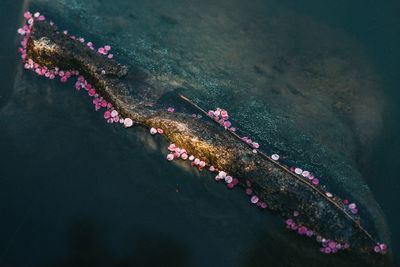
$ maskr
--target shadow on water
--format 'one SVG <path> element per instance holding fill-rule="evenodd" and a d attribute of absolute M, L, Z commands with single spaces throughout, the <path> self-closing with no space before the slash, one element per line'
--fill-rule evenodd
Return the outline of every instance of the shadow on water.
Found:
<path fill-rule="evenodd" d="M 306 266 L 310 267 L 325 266 L 356 267 L 361 267 L 388 266 L 392 266 L 389 261 L 384 262 L 381 257 L 378 256 L 366 259 L 362 259 L 355 257 L 350 253 L 346 252 L 327 256 L 322 254 L 311 244 L 314 241 L 305 240 L 300 237 L 292 237 L 284 242 L 275 236 L 267 235 L 261 231 L 260 234 L 259 239 L 253 243 L 244 257 L 242 266 L 244 267 L 281 266 Z M 270 252 L 274 250 L 274 254 Z"/>
<path fill-rule="evenodd" d="M 108 231 L 100 226 L 95 220 L 84 218 L 79 221 L 72 223 L 67 232 L 68 237 L 65 256 L 58 260 L 44 265 L 46 267 L 61 266 L 92 267 L 98 267 L 107 266 L 114 267 L 143 266 L 188 267 L 192 266 L 191 254 L 186 245 L 178 241 L 172 236 L 157 233 L 157 230 L 150 234 L 130 232 L 126 233 L 124 241 L 124 248 L 118 253 L 113 253 L 106 240 L 105 235 Z M 258 240 L 253 243 L 245 254 L 241 257 L 239 266 L 243 267 L 282 266 L 305 266 L 314 267 L 326 265 L 327 259 L 325 255 L 322 255 L 303 240 L 296 240 L 291 243 L 283 243 L 281 237 L 268 234 L 260 230 Z M 356 258 L 352 258 L 351 254 L 345 253 L 329 256 L 329 266 L 354 267 L 361 266 L 365 267 L 372 266 L 377 266 L 372 262 L 361 262 Z M 280 253 L 271 253 L 271 250 L 276 251 Z M 374 259 L 379 261 L 379 255 Z M 211 263 L 207 266 L 217 266 Z M 297 246 L 302 243 L 306 246 Z"/>
<path fill-rule="evenodd" d="M 68 238 L 65 256 L 60 259 L 45 265 L 47 267 L 61 267 L 65 266 L 88 267 L 104 267 L 108 266 L 112 267 L 143 266 L 153 266 L 178 267 L 191 266 L 189 261 L 190 255 L 185 246 L 172 237 L 163 234 L 159 234 L 155 231 L 148 235 L 141 233 L 126 233 L 124 243 L 124 249 L 118 253 L 121 256 L 116 256 L 109 248 L 104 236 L 106 229 L 104 229 L 94 220 L 84 218 L 71 224 L 67 232 Z"/>
<path fill-rule="evenodd" d="M 0 109 L 4 106 L 8 99 L 12 91 L 14 80 L 10 77 L 14 77 L 15 72 L 19 64 L 17 59 L 19 58 L 16 48 L 18 44 L 18 39 L 15 34 L 17 29 L 19 26 L 19 19 L 16 19 L 21 16 L 21 12 L 20 8 L 23 1 L 21 0 L 3 0 L 0 4 L 0 14 L 2 21 L 7 22 L 4 27 L 0 27 L 0 59 L 1 65 L 0 63 L 1 82 L 2 82 L 0 90 Z"/>

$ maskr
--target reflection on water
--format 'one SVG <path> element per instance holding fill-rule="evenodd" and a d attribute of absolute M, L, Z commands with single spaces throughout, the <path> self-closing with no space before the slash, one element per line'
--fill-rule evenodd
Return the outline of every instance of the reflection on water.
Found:
<path fill-rule="evenodd" d="M 15 85 L 8 84 L 2 95 L 0 146 L 4 153 L 1 182 L 2 214 L 7 220 L 3 221 L 0 234 L 5 237 L 0 246 L 0 258 L 11 266 L 24 266 L 26 262 L 56 266 L 127 266 L 131 265 L 162 266 L 306 266 L 325 264 L 326 257 L 318 253 L 315 244 L 286 232 L 279 218 L 251 208 L 244 196 L 238 192 L 229 192 L 214 183 L 206 173 L 199 174 L 182 163 L 167 163 L 164 159 L 166 143 L 162 138 L 150 138 L 143 129 L 125 130 L 105 125 L 100 114 L 93 112 L 89 99 L 74 91 L 71 86 L 45 81 L 30 73 L 9 71 L 0 78 L 6 82 L 15 81 Z M 351 197 L 377 218 L 376 222 L 381 229 L 381 238 L 388 238 L 383 215 L 359 172 L 360 155 L 368 159 L 368 149 L 381 133 L 387 99 L 381 80 L 364 47 L 350 35 L 274 1 L 256 1 L 250 5 L 239 1 L 104 1 L 64 1 L 34 0 L 33 5 L 65 27 L 90 38 L 100 45 L 109 41 L 117 51 L 116 59 L 142 68 L 149 73 L 150 81 L 160 94 L 179 88 L 206 108 L 227 107 L 234 118 L 235 123 L 261 143 L 268 153 L 272 151 L 288 156 L 306 168 L 320 172 L 323 182 L 345 197 Z M 328 258 L 332 265 L 353 266 L 351 256 L 344 253 Z M 17 22 L 18 2 L 1 4 L 9 10 L 10 21 Z M 14 41 L 14 31 L 7 34 Z M 15 57 L 8 60 L 15 65 Z M 11 51 L 16 46 L 7 44 Z"/>

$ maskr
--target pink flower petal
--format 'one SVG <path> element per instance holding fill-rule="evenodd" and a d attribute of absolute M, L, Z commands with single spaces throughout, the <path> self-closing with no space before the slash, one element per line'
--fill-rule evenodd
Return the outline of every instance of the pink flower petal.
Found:
<path fill-rule="evenodd" d="M 298 229 L 298 233 L 301 235 L 305 235 L 307 231 L 307 228 L 304 226 L 300 226 Z"/>
<path fill-rule="evenodd" d="M 94 96 L 96 94 L 96 90 L 95 89 L 91 89 L 88 91 L 88 95 L 90 96 Z"/>
<path fill-rule="evenodd" d="M 227 173 L 223 171 L 220 171 L 218 175 L 219 176 L 223 179 L 225 179 L 227 175 Z"/>
<path fill-rule="evenodd" d="M 302 169 L 299 168 L 295 168 L 294 172 L 297 174 L 299 174 L 299 175 L 303 172 Z"/>
<path fill-rule="evenodd" d="M 256 204 L 259 200 L 260 199 L 256 196 L 254 194 L 251 198 L 251 203 Z"/>
<path fill-rule="evenodd" d="M 108 109 L 106 112 L 105 110 L 104 117 L 105 119 L 109 119 L 111 117 L 111 113 Z"/>
<path fill-rule="evenodd" d="M 352 203 L 348 205 L 349 209 L 355 209 L 356 208 L 356 204 L 354 203 Z"/>
<path fill-rule="evenodd" d="M 277 154 L 273 154 L 271 157 L 272 159 L 276 161 L 279 160 L 279 155 Z"/>
<path fill-rule="evenodd" d="M 287 225 L 290 226 L 294 223 L 293 219 L 287 219 L 286 222 Z"/>
<path fill-rule="evenodd" d="M 115 110 L 112 110 L 111 113 L 111 117 L 116 117 L 118 114 L 119 113 Z"/>
<path fill-rule="evenodd" d="M 231 176 L 226 176 L 225 178 L 225 182 L 229 184 L 230 183 L 234 180 L 233 179 Z"/>
<path fill-rule="evenodd" d="M 133 123 L 132 119 L 128 118 L 125 118 L 123 122 L 125 127 L 127 128 L 132 126 L 133 124 Z"/>
<path fill-rule="evenodd" d="M 253 142 L 252 145 L 253 148 L 258 149 L 259 148 L 259 144 L 257 142 Z"/>
<path fill-rule="evenodd" d="M 168 150 L 173 151 L 175 151 L 177 147 L 175 144 L 171 144 L 168 146 Z"/>
<path fill-rule="evenodd" d="M 32 14 L 28 11 L 27 10 L 24 14 L 24 18 L 26 19 L 30 19 L 32 16 Z"/>
<path fill-rule="evenodd" d="M 21 27 L 20 30 L 19 28 L 17 32 L 21 35 L 25 35 L 26 34 L 25 29 L 24 31 Z"/>
<path fill-rule="evenodd" d="M 151 128 L 150 131 L 151 134 L 153 135 L 157 133 L 157 129 L 153 128 Z"/>
<path fill-rule="evenodd" d="M 228 128 L 232 126 L 230 125 L 232 125 L 230 121 L 224 121 L 223 123 L 224 127 Z"/>

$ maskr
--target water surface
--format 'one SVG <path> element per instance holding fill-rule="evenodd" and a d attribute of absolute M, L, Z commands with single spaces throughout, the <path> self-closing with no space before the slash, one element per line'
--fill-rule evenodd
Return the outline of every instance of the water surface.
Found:
<path fill-rule="evenodd" d="M 376 216 L 376 224 L 381 228 L 381 238 L 392 238 L 394 254 L 399 251 L 397 205 L 395 198 L 400 186 L 396 178 L 396 162 L 399 158 L 397 93 L 399 22 L 394 13 L 396 5 L 354 1 L 350 4 L 341 0 L 323 5 L 315 0 L 300 5 L 293 1 L 256 1 L 252 4 L 242 1 L 61 1 L 35 0 L 30 4 L 45 13 L 63 27 L 98 44 L 112 43 L 118 60 L 140 67 L 148 72 L 159 94 L 177 89 L 182 90 L 206 108 L 225 107 L 230 111 L 237 126 L 260 142 L 265 151 L 286 155 L 296 163 L 317 172 L 328 187 L 346 197 L 351 197 Z M 89 98 L 73 90 L 72 86 L 46 81 L 20 69 L 16 53 L 16 31 L 22 11 L 22 2 L 5 0 L 0 6 L 9 24 L 0 28 L 5 38 L 1 40 L 3 65 L 2 76 L 0 129 L 2 218 L 0 261 L 7 266 L 158 266 L 315 266 L 329 262 L 334 266 L 355 266 L 352 257 L 345 253 L 327 257 L 318 253 L 316 244 L 287 232 L 278 217 L 252 208 L 245 196 L 238 190 L 232 192 L 215 183 L 210 175 L 196 172 L 183 163 L 167 163 L 164 158 L 167 144 L 161 137 L 150 137 L 144 129 L 126 130 L 106 124 L 99 114 L 94 112 Z"/>

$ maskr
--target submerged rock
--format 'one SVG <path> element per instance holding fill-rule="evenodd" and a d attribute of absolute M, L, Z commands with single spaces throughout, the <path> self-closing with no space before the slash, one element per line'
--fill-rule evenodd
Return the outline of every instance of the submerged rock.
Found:
<path fill-rule="evenodd" d="M 270 158 L 262 153 L 253 153 L 254 143 L 251 148 L 234 134 L 217 127 L 209 120 L 194 120 L 190 114 L 157 109 L 148 105 L 154 100 L 152 93 L 152 85 L 141 71 L 133 67 L 124 66 L 62 33 L 55 26 L 38 20 L 34 24 L 27 43 L 27 57 L 37 64 L 48 69 L 56 68 L 77 71 L 93 84 L 101 96 L 115 108 L 108 116 L 115 117 L 119 115 L 151 129 L 155 133 L 163 134 L 172 142 L 203 161 L 207 165 L 226 172 L 239 179 L 241 185 L 251 190 L 251 203 L 267 203 L 269 209 L 280 214 L 285 218 L 294 216 L 296 222 L 288 224 L 295 231 L 299 225 L 299 234 L 305 234 L 311 229 L 310 236 L 314 236 L 323 244 L 325 253 L 331 252 L 333 242 L 356 253 L 365 255 L 372 251 L 377 242 L 378 230 L 372 225 L 366 226 L 365 219 L 350 211 L 342 199 L 329 193 L 313 179 L 308 179 L 309 175 L 305 175 L 297 169 L 291 170 L 277 162 L 279 157 Z M 369 220 L 374 220 L 373 216 L 364 216 Z M 111 113 L 119 112 L 113 116 Z"/>

